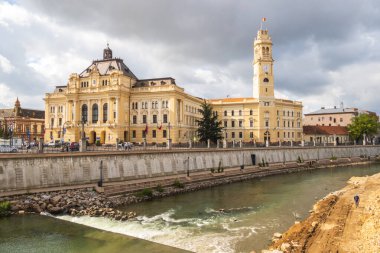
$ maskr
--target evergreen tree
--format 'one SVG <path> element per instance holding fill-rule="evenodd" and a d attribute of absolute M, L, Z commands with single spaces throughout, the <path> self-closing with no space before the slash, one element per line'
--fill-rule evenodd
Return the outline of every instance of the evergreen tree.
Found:
<path fill-rule="evenodd" d="M 205 101 L 201 104 L 202 109 L 199 110 L 202 115 L 202 116 L 201 120 L 197 120 L 198 126 L 197 135 L 198 133 L 199 140 L 203 142 L 208 140 L 209 138 L 212 142 L 216 143 L 218 139 L 222 139 L 222 129 L 224 129 L 220 126 L 222 125 L 221 121 L 218 121 L 217 115 L 213 113 L 213 106 Z"/>
<path fill-rule="evenodd" d="M 377 116 L 374 115 L 364 114 L 359 115 L 359 116 L 352 118 L 352 123 L 348 126 L 348 130 L 350 134 L 350 137 L 354 139 L 354 140 L 358 140 L 362 138 L 364 134 L 369 137 L 377 133 L 378 130 L 380 126 L 378 120 Z"/>

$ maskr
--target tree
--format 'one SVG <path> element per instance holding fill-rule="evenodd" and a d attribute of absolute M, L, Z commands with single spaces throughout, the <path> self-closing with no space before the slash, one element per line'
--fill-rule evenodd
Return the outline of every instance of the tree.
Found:
<path fill-rule="evenodd" d="M 207 141 L 209 138 L 212 142 L 216 143 L 218 139 L 222 139 L 222 129 L 224 129 L 220 126 L 222 125 L 221 121 L 218 121 L 218 119 L 217 115 L 213 113 L 213 106 L 205 101 L 201 104 L 202 109 L 199 110 L 203 117 L 199 120 L 197 120 L 198 126 L 197 134 L 200 139 L 200 141 Z"/>
<path fill-rule="evenodd" d="M 380 127 L 377 116 L 374 115 L 364 114 L 359 115 L 359 116 L 352 118 L 352 123 L 348 126 L 348 130 L 350 134 L 350 137 L 354 139 L 355 140 L 359 140 L 364 134 L 367 136 L 375 135 Z"/>

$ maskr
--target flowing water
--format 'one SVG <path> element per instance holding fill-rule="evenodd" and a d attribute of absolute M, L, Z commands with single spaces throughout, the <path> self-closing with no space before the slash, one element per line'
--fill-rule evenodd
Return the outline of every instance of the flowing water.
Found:
<path fill-rule="evenodd" d="M 76 218 L 65 216 L 62 219 L 140 238 L 197 252 L 249 252 L 253 250 L 259 251 L 267 246 L 274 232 L 283 232 L 297 220 L 306 218 L 309 214 L 308 212 L 316 201 L 329 193 L 340 189 L 345 186 L 348 179 L 352 176 L 360 176 L 369 175 L 380 172 L 380 164 L 362 167 L 348 167 L 321 169 L 312 171 L 272 176 L 253 180 L 226 185 L 138 204 L 127 207 L 127 211 L 135 211 L 140 215 L 137 220 L 125 223 L 102 218 L 96 218 L 86 217 Z"/>
<path fill-rule="evenodd" d="M 60 219 L 105 230 L 135 237 L 196 252 L 249 252 L 254 250 L 258 252 L 269 244 L 274 232 L 283 232 L 297 220 L 301 220 L 309 216 L 308 212 L 316 201 L 329 193 L 340 189 L 345 186 L 348 179 L 352 176 L 361 176 L 370 175 L 380 172 L 380 165 L 371 165 L 368 166 L 332 168 L 289 174 L 279 175 L 226 185 L 137 204 L 125 207 L 127 211 L 136 211 L 140 216 L 134 221 L 123 222 L 110 220 L 106 218 L 61 216 Z M 82 236 L 75 240 L 86 242 L 84 247 L 89 247 L 87 252 L 93 252 L 91 244 L 92 237 Z M 64 247 L 66 239 L 58 240 L 57 247 Z M 72 228 L 73 232 L 85 228 L 80 226 Z M 24 238 L 20 238 L 20 243 L 29 243 Z M 103 252 L 121 252 L 111 249 Z M 120 239 L 114 238 L 115 242 L 121 244 Z M 149 246 L 153 249 L 159 245 Z M 156 252 L 170 252 L 164 250 Z M 75 252 L 86 252 L 84 251 L 71 251 Z M 44 220 L 39 221 L 44 224 Z M 137 240 L 133 242 L 141 242 Z"/>
<path fill-rule="evenodd" d="M 24 216 L 14 216 L 0 219 L 0 253 L 7 253 L 90 253 L 146 253 L 150 252 L 159 253 L 165 252 L 174 253 L 181 253 L 186 251 L 123 235 L 113 233 L 56 219 L 51 217 L 35 215 L 26 215 Z"/>

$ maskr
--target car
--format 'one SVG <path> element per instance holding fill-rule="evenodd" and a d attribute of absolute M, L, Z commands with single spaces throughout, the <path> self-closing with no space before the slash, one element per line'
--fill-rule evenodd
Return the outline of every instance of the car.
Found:
<path fill-rule="evenodd" d="M 16 147 L 7 145 L 3 145 L 1 146 L 0 147 L 0 153 L 14 153 L 18 151 Z"/>
<path fill-rule="evenodd" d="M 118 147 L 126 149 L 132 149 L 133 148 L 133 144 L 130 142 L 123 142 L 125 143 L 120 143 L 119 142 Z"/>
<path fill-rule="evenodd" d="M 69 146 L 68 146 L 70 151 L 79 151 L 79 143 L 77 142 L 71 142 Z"/>
<path fill-rule="evenodd" d="M 49 147 L 55 147 L 56 145 L 57 144 L 53 141 L 51 141 L 47 143 L 46 146 Z"/>

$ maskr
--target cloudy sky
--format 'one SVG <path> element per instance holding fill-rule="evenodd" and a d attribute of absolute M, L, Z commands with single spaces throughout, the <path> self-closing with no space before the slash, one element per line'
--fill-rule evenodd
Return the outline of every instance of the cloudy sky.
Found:
<path fill-rule="evenodd" d="M 268 18 L 265 26 L 269 29 L 274 45 L 276 96 L 303 101 L 305 114 L 323 106 L 334 106 L 344 102 L 345 107 L 355 107 L 380 112 L 379 86 L 380 82 L 380 2 L 376 0 L 337 0 L 333 1 L 301 0 L 201 0 L 143 0 L 139 1 L 121 0 L 99 1 L 75 0 L 59 1 L 37 0 L 31 1 L 0 1 L 0 107 L 12 107 L 17 95 L 23 107 L 44 109 L 43 97 L 45 93 L 53 91 L 55 85 L 66 85 L 70 73 L 79 73 L 89 65 L 93 59 L 101 59 L 103 47 L 109 42 L 115 56 L 121 58 L 140 79 L 171 76 L 192 95 L 209 98 L 252 96 L 252 43 L 263 17 Z"/>

